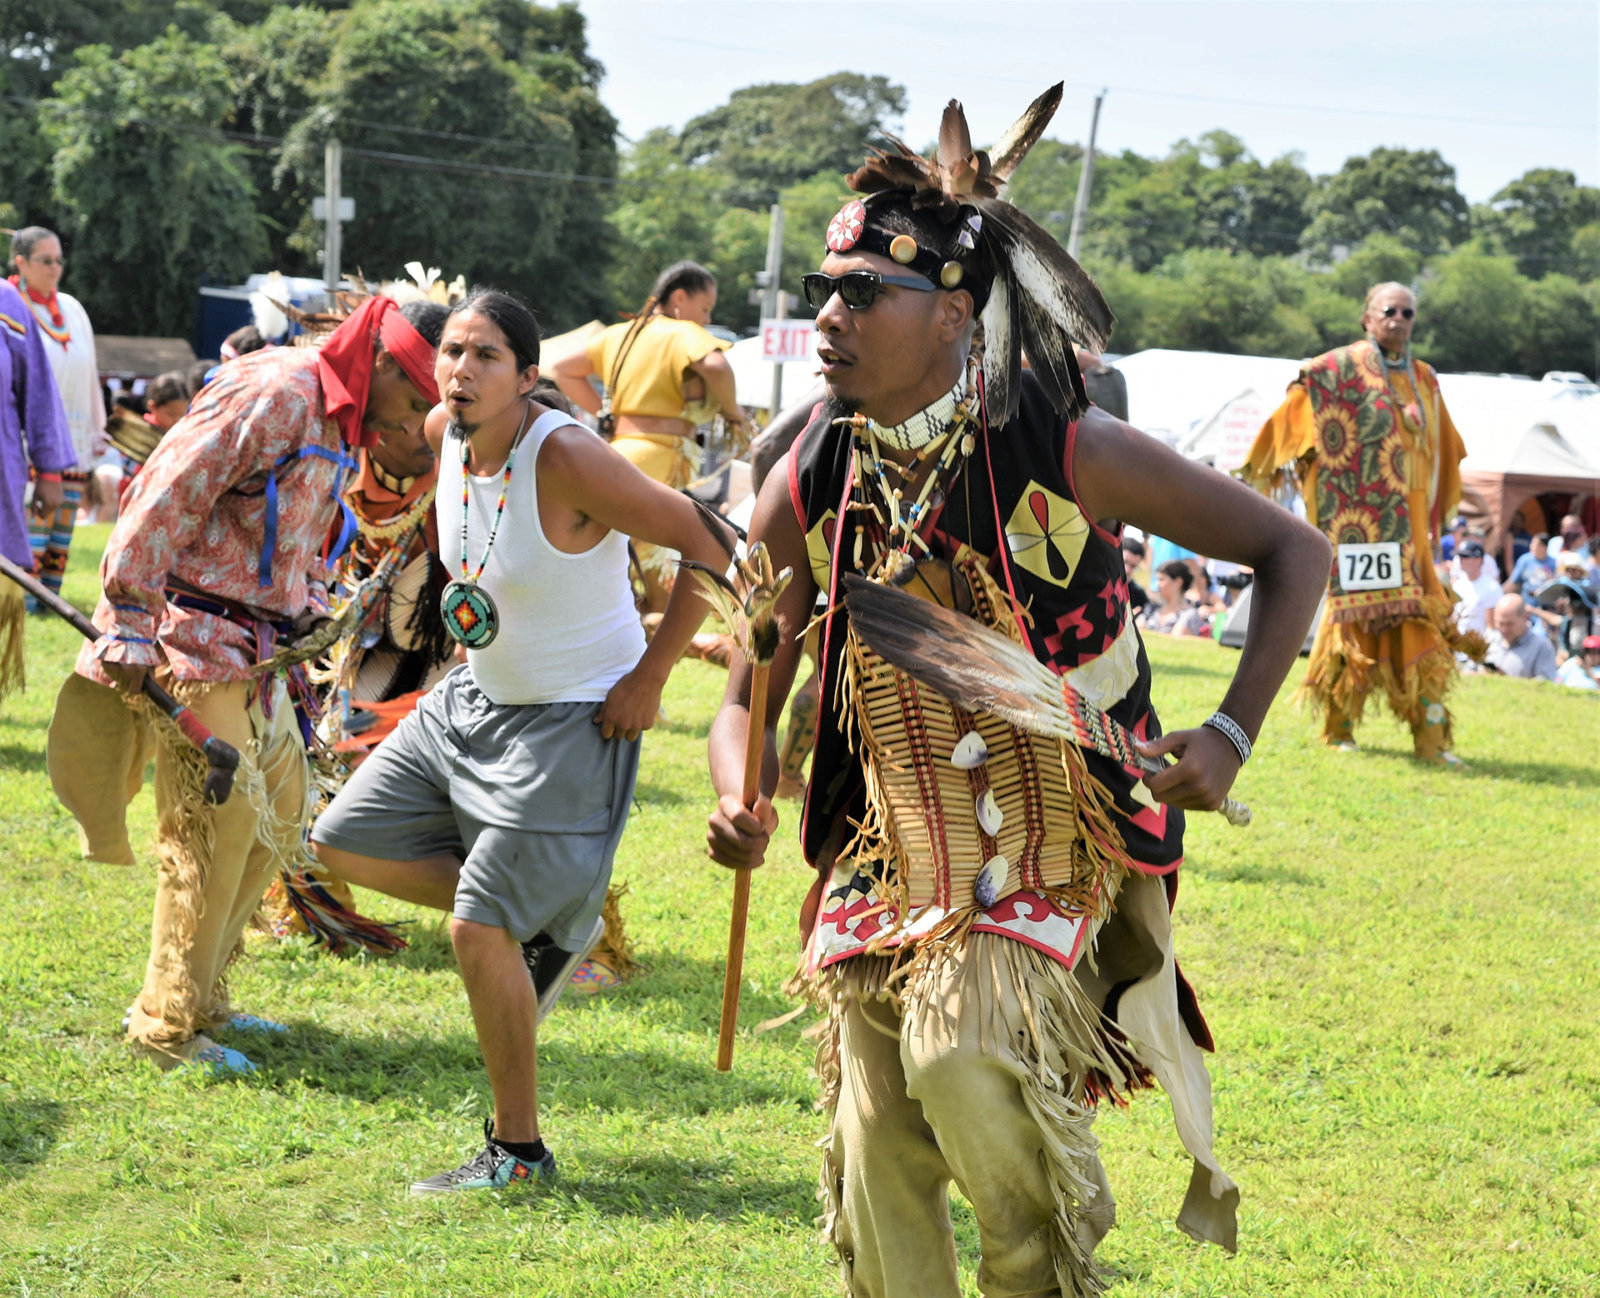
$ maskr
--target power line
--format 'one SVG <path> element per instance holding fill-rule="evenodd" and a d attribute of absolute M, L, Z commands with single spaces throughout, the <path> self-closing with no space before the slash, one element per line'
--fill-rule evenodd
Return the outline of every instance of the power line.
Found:
<path fill-rule="evenodd" d="M 630 188 L 687 191 L 700 188 L 691 184 L 631 177 L 531 169 L 392 151 L 345 147 L 345 155 L 416 168 L 510 180 L 589 184 L 620 190 Z M 18 95 L 3 95 L 0 102 L 37 113 L 47 101 L 53 110 L 111 122 L 119 126 L 138 125 L 263 149 L 280 148 L 288 142 L 287 137 L 138 116 L 130 116 Z M 708 197 L 722 201 L 767 202 L 778 200 L 775 191 L 723 190 L 708 193 Z M 443 132 L 433 133 L 414 128 L 416 133 L 491 143 L 502 142 L 489 137 L 476 137 Z M 329 124 L 335 127 L 343 124 L 342 118 Z"/>
<path fill-rule="evenodd" d="M 1393 119 L 1398 115 L 1391 110 L 1311 104 L 1208 95 L 1123 85 L 1112 85 L 1107 88 L 1121 95 L 1322 114 Z M 1570 122 L 1545 122 L 1404 112 L 1404 120 L 1534 130 L 1581 131 L 1594 135 L 1596 126 Z M 782 57 L 792 55 L 792 51 L 704 40 L 668 33 L 639 33 L 650 40 L 702 48 Z M 1018 80 L 1018 72 L 986 72 L 970 66 L 945 64 L 944 68 L 960 75 L 963 79 L 987 81 L 1014 86 Z M 1106 86 L 1103 82 L 1064 81 L 1064 85 L 1077 89 L 1099 89 Z"/>

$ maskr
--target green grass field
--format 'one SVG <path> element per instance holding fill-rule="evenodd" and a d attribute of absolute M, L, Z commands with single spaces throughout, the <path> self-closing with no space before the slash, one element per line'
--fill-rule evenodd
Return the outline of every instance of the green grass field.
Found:
<path fill-rule="evenodd" d="M 490 1101 L 448 940 L 434 917 L 367 895 L 370 914 L 414 918 L 411 949 L 392 960 L 330 959 L 302 945 L 255 944 L 234 973 L 237 1006 L 290 1024 L 292 1036 L 248 1046 L 262 1071 L 237 1081 L 162 1074 L 128 1055 L 117 1024 L 143 978 L 152 870 L 80 862 L 74 825 L 51 795 L 42 752 L 53 695 L 78 646 L 58 620 L 29 624 L 30 690 L 0 707 L 0 1293 L 107 1295 L 825 1295 L 838 1292 L 832 1262 L 814 1240 L 815 1139 L 821 1135 L 803 1020 L 759 1036 L 747 1027 L 790 1008 L 780 989 L 796 958 L 795 910 L 809 877 L 792 845 L 755 878 L 740 1037 L 732 1075 L 712 1071 L 731 879 L 703 857 L 704 739 L 724 678 L 698 662 L 681 666 L 665 700 L 670 722 L 648 735 L 636 807 L 616 866 L 644 973 L 614 996 L 559 1006 L 540 1038 L 542 1115 L 563 1176 L 552 1193 L 411 1200 L 405 1186 L 475 1151 Z M 1172 1225 L 1190 1171 L 1159 1092 L 1099 1122 L 1120 1221 L 1098 1253 L 1120 1298 L 1153 1295 L 1600 1295 L 1600 882 L 1596 878 L 1600 698 L 1514 681 L 1468 678 L 1457 691 L 1458 748 L 1474 765 L 1468 773 L 1420 769 L 1408 759 L 1409 736 L 1385 717 L 1368 721 L 1360 755 L 1327 752 L 1284 694 L 1236 791 L 1257 813 L 1246 831 L 1208 815 L 1193 819 L 1176 918 L 1180 957 L 1214 1028 L 1218 1155 L 1243 1191 L 1238 1256 L 1193 1244 Z M 1195 722 L 1218 702 L 1238 656 L 1207 642 L 1154 644 L 1157 703 L 1170 728 Z M 88 529 L 77 547 L 67 594 L 88 607 L 105 529 Z M 974 1295 L 975 1228 L 958 1204 L 965 1284 Z M 135 803 L 135 843 L 152 837 L 149 791 Z"/>

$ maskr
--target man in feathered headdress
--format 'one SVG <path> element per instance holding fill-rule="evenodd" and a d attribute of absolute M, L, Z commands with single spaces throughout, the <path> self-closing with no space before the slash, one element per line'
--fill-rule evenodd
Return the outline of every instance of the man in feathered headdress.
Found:
<path fill-rule="evenodd" d="M 1237 1192 L 1212 1155 L 1206 1024 L 1174 960 L 1170 914 L 1186 810 L 1219 809 L 1312 618 L 1329 550 L 1314 528 L 1087 404 L 1073 346 L 1099 351 L 1114 321 L 1094 284 L 1048 235 L 999 194 L 1061 100 L 1059 85 L 1036 101 L 990 154 L 973 150 L 959 104 L 946 109 L 936 160 L 924 160 L 896 141 L 848 179 L 858 194 L 829 224 L 822 270 L 801 280 L 817 316 L 827 401 L 759 495 L 750 535 L 797 572 L 778 609 L 789 632 L 772 668 L 768 734 L 789 689 L 817 591 L 826 592 L 818 737 L 800 836 L 818 876 L 802 910 L 803 982 L 830 1012 L 819 1064 L 834 1117 L 822 1169 L 823 1220 L 852 1294 L 952 1298 L 961 1291 L 945 1190 L 955 1180 L 975 1209 L 984 1251 L 978 1281 L 986 1293 L 1093 1293 L 1101 1286 L 1090 1254 L 1113 1220 L 1113 1203 L 1091 1130 L 1095 1101 L 1161 1082 L 1196 1168 L 1179 1223 L 1194 1236 L 1234 1247 Z M 880 658 L 851 612 L 861 578 L 893 584 L 965 614 L 1026 650 L 1019 660 L 1134 734 L 1142 759 L 1178 758 L 1157 773 L 1009 726 L 981 707 L 955 704 Z M 1229 692 L 1206 724 L 1163 736 L 1150 702 L 1150 668 L 1129 612 L 1119 533 L 1124 522 L 1253 567 L 1264 604 Z M 773 756 L 755 808 L 740 805 L 751 671 L 737 663 L 709 745 L 718 804 L 708 827 L 712 857 L 730 867 L 760 864 L 775 825 Z M 921 643 L 925 658 L 955 658 L 959 643 Z"/>
<path fill-rule="evenodd" d="M 307 731 L 314 700 L 303 675 L 293 678 L 294 698 L 281 675 L 260 669 L 282 639 L 294 639 L 327 610 L 325 577 L 357 529 L 342 495 L 360 450 L 388 432 L 417 431 L 438 397 L 432 370 L 435 346 L 390 298 L 372 297 L 318 349 L 279 348 L 230 361 L 160 442 L 129 490 L 102 564 L 103 594 L 93 618 L 101 638 L 85 646 L 59 697 L 49 739 L 49 767 L 57 793 L 82 824 L 85 856 L 132 863 L 123 814 L 155 749 L 159 865 L 147 976 L 126 1023 L 131 1042 L 164 1069 L 191 1062 L 222 1072 L 252 1069 L 248 1057 L 211 1039 L 210 1032 L 280 1030 L 279 1025 L 231 1013 L 225 974 L 270 871 L 301 854 L 308 797 Z M 136 697 L 148 672 L 155 672 L 204 725 L 242 753 L 233 793 L 222 805 L 208 805 L 203 792 L 204 760 L 173 728 L 105 687 Z"/>
<path fill-rule="evenodd" d="M 1445 696 L 1457 675 L 1457 650 L 1481 660 L 1486 646 L 1480 634 L 1460 632 L 1451 616 L 1455 597 L 1435 573 L 1434 556 L 1441 528 L 1460 502 L 1464 445 L 1448 413 L 1433 369 L 1410 355 L 1418 298 L 1405 284 L 1378 283 L 1369 291 L 1361 320 L 1366 338 L 1308 361 L 1260 432 L 1239 477 L 1266 493 L 1292 487 L 1302 494 L 1308 517 L 1337 549 L 1327 581 L 1328 595 L 1301 695 L 1323 714 L 1323 741 L 1349 751 L 1370 695 L 1381 688 L 1392 710 L 1412 728 L 1415 757 L 1431 764 L 1458 765 Z"/>

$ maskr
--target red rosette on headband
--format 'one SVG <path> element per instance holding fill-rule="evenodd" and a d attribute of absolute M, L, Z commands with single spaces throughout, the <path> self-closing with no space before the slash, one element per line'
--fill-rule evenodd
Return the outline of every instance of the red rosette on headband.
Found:
<path fill-rule="evenodd" d="M 326 415 L 338 424 L 343 442 L 351 448 L 376 444 L 377 432 L 367 433 L 362 426 L 369 395 L 373 360 L 379 342 L 396 360 L 404 374 L 431 406 L 440 400 L 434 377 L 435 348 L 404 318 L 394 300 L 383 295 L 371 297 L 333 331 L 318 350 L 318 368 Z"/>

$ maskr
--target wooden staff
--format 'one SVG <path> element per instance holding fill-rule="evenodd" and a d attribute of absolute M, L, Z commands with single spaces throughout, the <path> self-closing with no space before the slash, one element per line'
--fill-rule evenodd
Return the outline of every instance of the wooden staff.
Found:
<path fill-rule="evenodd" d="M 143 693 L 167 715 L 190 742 L 205 756 L 208 768 L 203 788 L 205 799 L 213 805 L 220 805 L 230 796 L 240 759 L 239 751 L 214 736 L 199 719 L 156 682 L 152 674 L 146 673 L 142 687 Z M 4 556 L 0 554 L 0 572 L 48 607 L 91 641 L 98 639 L 100 632 L 80 611 Z"/>
<path fill-rule="evenodd" d="M 751 670 L 746 749 L 741 799 L 746 808 L 753 810 L 759 798 L 764 749 L 770 668 L 782 637 L 775 610 L 777 600 L 793 576 L 789 568 L 775 575 L 765 546 L 758 543 L 750 549 L 748 561 L 735 561 L 748 592 L 743 597 L 722 575 L 689 560 L 681 563 L 699 582 L 703 594 L 727 624 Z M 741 985 L 750 890 L 750 869 L 736 868 L 716 1065 L 717 1071 L 731 1071 Z"/>
<path fill-rule="evenodd" d="M 742 980 L 742 972 L 752 870 L 738 867 L 735 876 L 716 1065 L 717 1071 L 731 1071 Z M 760 781 L 765 745 L 765 721 L 770 663 L 752 663 L 745 769 L 741 797 L 745 806 L 753 810 L 760 793 Z"/>

